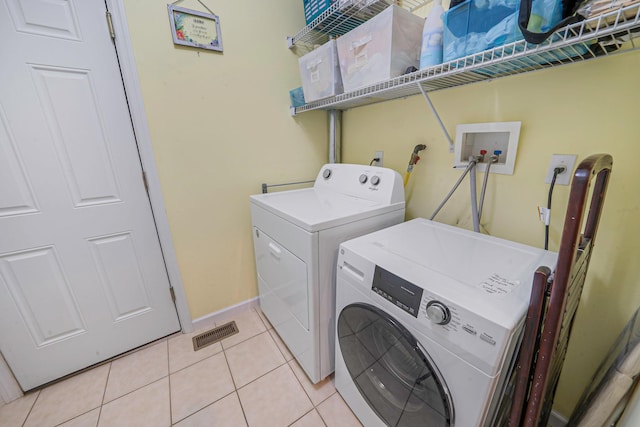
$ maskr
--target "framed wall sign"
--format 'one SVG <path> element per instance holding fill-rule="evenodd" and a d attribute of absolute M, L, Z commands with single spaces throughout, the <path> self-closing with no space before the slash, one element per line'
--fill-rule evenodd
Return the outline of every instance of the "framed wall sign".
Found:
<path fill-rule="evenodd" d="M 171 25 L 172 37 L 175 44 L 218 51 L 223 51 L 219 17 L 212 13 L 206 13 L 175 6 L 172 4 L 167 5 Z"/>

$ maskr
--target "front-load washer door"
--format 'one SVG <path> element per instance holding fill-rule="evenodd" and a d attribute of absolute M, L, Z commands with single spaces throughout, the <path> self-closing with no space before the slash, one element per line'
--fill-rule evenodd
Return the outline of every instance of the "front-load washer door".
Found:
<path fill-rule="evenodd" d="M 358 303 L 346 306 L 338 316 L 337 337 L 342 357 L 353 382 L 372 410 L 389 426 L 413 426 L 420 425 L 432 427 L 453 426 L 454 416 L 450 394 L 440 374 L 430 358 L 410 332 L 394 318 L 385 312 L 371 305 Z"/>

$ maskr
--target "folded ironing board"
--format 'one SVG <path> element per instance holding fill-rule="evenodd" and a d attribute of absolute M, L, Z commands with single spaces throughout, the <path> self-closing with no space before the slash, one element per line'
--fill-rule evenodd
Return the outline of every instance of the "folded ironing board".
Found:
<path fill-rule="evenodd" d="M 535 273 L 530 303 L 522 341 L 507 396 L 502 407 L 503 417 L 499 418 L 497 424 L 512 427 L 546 427 L 550 415 L 557 384 L 565 357 L 574 318 L 579 302 L 594 244 L 612 166 L 612 157 L 607 154 L 591 155 L 580 163 L 573 176 L 556 269 L 552 276 L 548 267 L 541 267 Z"/>

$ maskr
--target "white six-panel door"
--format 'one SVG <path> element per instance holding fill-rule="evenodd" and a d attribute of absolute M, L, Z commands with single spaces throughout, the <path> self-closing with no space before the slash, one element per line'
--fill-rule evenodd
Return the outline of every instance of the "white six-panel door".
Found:
<path fill-rule="evenodd" d="M 176 331 L 179 325 L 146 191 L 117 61 L 105 18 L 105 6 L 103 0 L 0 0 L 0 349 L 23 389 L 27 390 Z"/>

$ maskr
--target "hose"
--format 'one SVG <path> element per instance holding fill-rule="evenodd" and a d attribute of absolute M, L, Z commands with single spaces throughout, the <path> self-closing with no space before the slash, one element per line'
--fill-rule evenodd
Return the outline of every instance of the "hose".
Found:
<path fill-rule="evenodd" d="M 433 220 L 442 208 L 447 202 L 459 186 L 462 181 L 466 175 L 475 165 L 475 161 L 470 161 L 465 170 L 461 176 L 450 191 L 445 198 L 441 203 L 436 209 L 429 219 Z"/>
<path fill-rule="evenodd" d="M 407 170 L 405 174 L 404 181 L 404 186 L 406 187 L 413 169 L 413 167 L 420 159 L 419 155 L 418 155 L 420 151 L 426 149 L 426 145 L 422 144 L 419 144 L 415 146 L 413 151 L 411 155 Z"/>
<path fill-rule="evenodd" d="M 498 160 L 498 156 L 495 154 L 490 157 L 489 163 L 487 163 L 484 177 L 481 192 L 480 200 L 478 208 L 478 221 L 480 222 L 482 215 L 482 213 L 487 184 L 491 166 L 494 162 L 495 164 Z"/>
<path fill-rule="evenodd" d="M 470 159 L 470 164 L 474 164 L 473 165 L 470 171 L 470 184 L 471 206 L 472 216 L 474 231 L 476 232 L 480 232 L 479 224 L 478 205 L 477 195 L 476 174 L 476 165 L 477 161 L 473 159 Z"/>

